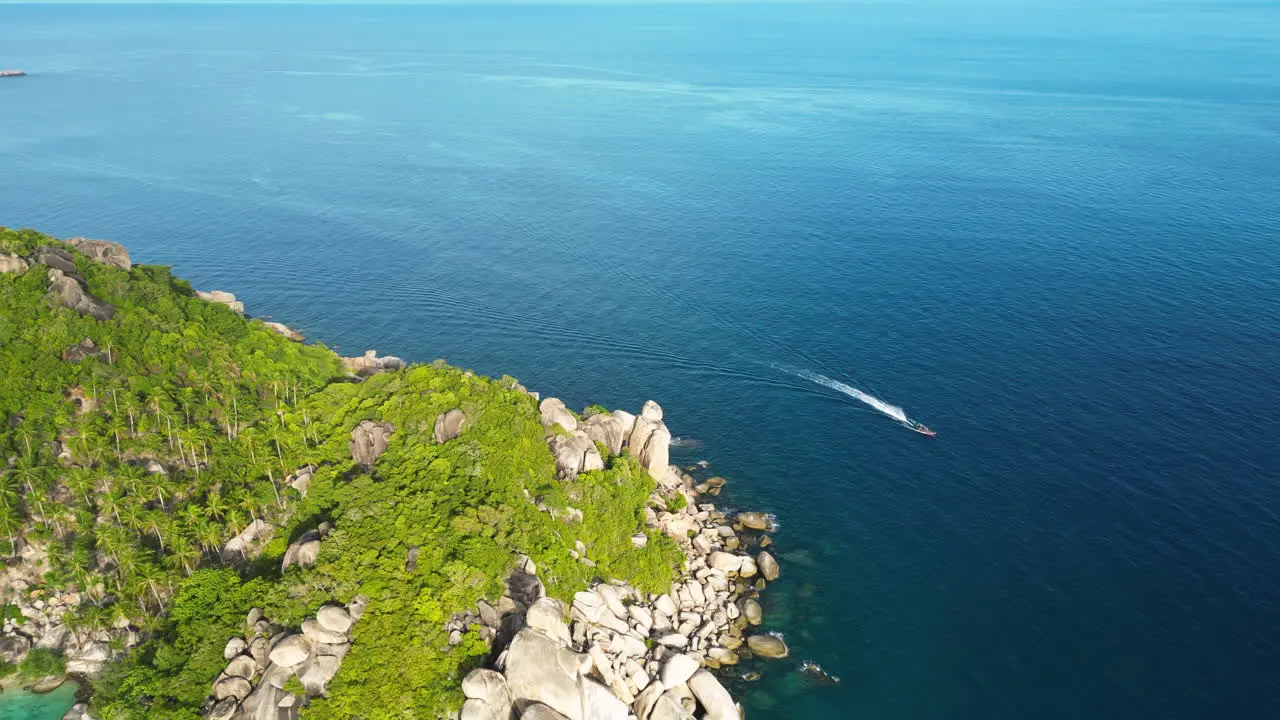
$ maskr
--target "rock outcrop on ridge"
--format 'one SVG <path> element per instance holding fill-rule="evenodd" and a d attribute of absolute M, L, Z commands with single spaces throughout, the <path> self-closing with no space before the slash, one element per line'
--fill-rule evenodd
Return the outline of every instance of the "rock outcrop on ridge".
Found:
<path fill-rule="evenodd" d="M 612 454 L 618 454 L 628 449 L 652 475 L 661 482 L 667 472 L 671 434 L 662 421 L 662 409 L 656 402 L 647 401 L 639 417 L 623 411 L 593 415 L 585 421 L 579 421 L 565 406 L 561 400 L 551 397 L 540 401 L 541 422 L 549 431 L 549 445 L 556 460 L 558 475 L 565 479 L 572 479 L 582 472 L 604 468 L 604 464 L 596 443 L 600 443 Z"/>
<path fill-rule="evenodd" d="M 132 268 L 132 262 L 127 249 L 122 245 L 111 241 L 91 239 L 80 237 L 73 237 L 64 241 L 87 256 L 99 262 L 127 271 Z"/>
<path fill-rule="evenodd" d="M 214 682 L 203 712 L 204 716 L 213 720 L 295 720 L 309 699 L 323 695 L 329 682 L 334 678 L 351 646 L 350 630 L 363 614 L 367 598 L 360 596 L 346 605 L 329 604 L 321 607 L 314 618 L 303 621 L 299 630 L 286 629 L 272 623 L 257 609 L 251 610 L 246 619 L 246 635 L 229 638 L 224 651 L 227 666 Z M 289 681 L 295 677 L 304 692 L 299 693 L 289 690 Z"/>
<path fill-rule="evenodd" d="M 367 350 L 361 357 L 342 358 L 343 367 L 349 372 L 358 376 L 365 376 L 387 371 L 401 369 L 406 367 L 406 363 L 398 357 L 390 356 L 378 357 L 376 350 Z"/>
<path fill-rule="evenodd" d="M 228 307 L 239 314 L 243 314 L 245 309 L 243 302 L 237 300 L 234 294 L 228 292 L 217 290 L 207 292 L 203 291 L 196 291 L 196 296 L 205 301 L 224 305 Z"/>

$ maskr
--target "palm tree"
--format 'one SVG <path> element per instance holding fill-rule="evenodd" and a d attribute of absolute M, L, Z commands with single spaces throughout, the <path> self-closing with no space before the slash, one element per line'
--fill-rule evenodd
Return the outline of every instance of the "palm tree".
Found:
<path fill-rule="evenodd" d="M 92 509 L 93 505 L 90 497 L 90 493 L 94 487 L 95 483 L 95 478 L 90 472 L 83 469 L 74 469 L 67 474 L 66 483 L 73 495 L 77 495 L 83 500 L 84 504 L 87 508 Z"/>
<path fill-rule="evenodd" d="M 128 418 L 129 433 L 131 437 L 136 437 L 135 414 L 138 408 L 138 403 L 136 395 L 130 391 L 125 396 L 121 403 Z"/>
<path fill-rule="evenodd" d="M 227 527 L 233 535 L 238 535 L 248 526 L 243 512 L 236 508 L 232 508 L 226 513 L 225 520 Z"/>
<path fill-rule="evenodd" d="M 236 501 L 236 507 L 244 511 L 249 518 L 250 523 L 256 522 L 261 505 L 256 497 L 250 492 L 245 490 Z"/>
<path fill-rule="evenodd" d="M 60 538 L 63 533 L 59 515 L 56 511 L 52 513 L 47 512 L 48 506 L 58 507 L 56 503 L 51 501 L 44 489 L 31 492 L 28 496 L 29 506 L 34 506 L 37 510 L 40 522 L 46 525 L 51 522 L 54 526 L 56 532 Z"/>
<path fill-rule="evenodd" d="M 16 511 L 19 500 L 19 490 L 20 484 L 17 475 L 7 470 L 0 474 L 0 510 L 7 510 L 12 509 Z"/>
<path fill-rule="evenodd" d="M 164 559 L 165 566 L 175 572 L 180 571 L 189 576 L 198 564 L 200 559 L 200 553 L 185 537 L 178 535 L 173 537 L 169 554 Z"/>
<path fill-rule="evenodd" d="M 160 609 L 163 610 L 164 604 L 159 591 L 166 588 L 164 575 L 155 565 L 148 563 L 140 566 L 136 573 L 136 582 L 151 593 Z"/>
<path fill-rule="evenodd" d="M 98 529 L 95 538 L 97 547 L 100 552 L 112 558 L 118 568 L 120 564 L 120 554 L 130 542 L 127 531 L 117 525 L 109 525 Z"/>
<path fill-rule="evenodd" d="M 83 629 L 93 633 L 110 628 L 112 623 L 111 613 L 108 609 L 98 605 L 90 605 L 82 610 L 79 614 L 79 623 Z"/>
<path fill-rule="evenodd" d="M 255 440 L 256 434 L 252 428 L 248 428 L 242 433 L 243 441 L 249 452 L 252 464 L 256 465 L 257 461 L 255 449 Z"/>
<path fill-rule="evenodd" d="M 125 431 L 125 423 L 122 417 L 118 414 L 112 414 L 109 419 L 108 424 L 110 430 L 114 438 L 115 451 L 118 458 L 122 455 L 121 444 L 120 438 L 122 431 Z"/>
<path fill-rule="evenodd" d="M 99 495 L 98 500 L 101 513 L 112 516 L 117 523 L 121 523 L 120 512 L 124 504 L 124 497 L 117 489 L 112 491 Z"/>
<path fill-rule="evenodd" d="M 165 476 L 161 475 L 155 475 L 150 478 L 148 484 L 150 493 L 154 493 L 162 508 L 167 510 L 165 503 L 165 495 L 167 491 L 165 488 Z"/>
<path fill-rule="evenodd" d="M 133 502 L 126 503 L 121 511 L 121 522 L 127 527 L 136 531 L 141 529 L 146 523 L 146 514 L 141 504 L 134 497 Z"/>
<path fill-rule="evenodd" d="M 5 508 L 0 508 L 0 532 L 2 532 L 8 537 L 9 545 L 9 550 L 7 555 L 13 555 L 18 553 L 18 548 L 16 543 L 15 534 L 21 530 L 22 525 L 22 521 L 15 508 L 7 507 Z"/>
<path fill-rule="evenodd" d="M 60 542 L 50 542 L 45 545 L 44 550 L 46 554 L 46 562 L 48 566 L 56 571 L 60 572 L 66 569 L 70 560 L 70 555 L 67 551 L 65 546 Z"/>
<path fill-rule="evenodd" d="M 189 530 L 193 529 L 205 517 L 205 513 L 201 506 L 194 502 L 188 502 L 178 511 L 177 516 L 185 527 Z"/>
<path fill-rule="evenodd" d="M 32 448 L 31 441 L 32 433 L 25 425 L 20 427 L 16 430 L 22 437 L 24 441 L 26 449 L 26 454 L 29 458 L 32 454 Z"/>
<path fill-rule="evenodd" d="M 172 536 L 172 523 L 169 517 L 161 512 L 152 512 L 147 514 L 144 524 L 147 531 L 155 536 L 160 546 L 161 552 L 165 552 L 166 547 L 165 543 L 164 536 L 168 535 Z"/>
<path fill-rule="evenodd" d="M 103 467 L 94 470 L 94 481 L 93 488 L 94 492 L 99 494 L 108 492 L 114 489 L 116 485 L 116 478 L 109 468 Z"/>
<path fill-rule="evenodd" d="M 222 544 L 223 532 L 219 526 L 207 520 L 203 520 L 196 525 L 193 530 L 193 534 L 198 544 L 206 550 L 211 552 L 215 550 Z"/>
<path fill-rule="evenodd" d="M 119 548 L 117 555 L 117 587 L 125 587 L 128 581 L 136 572 L 142 561 L 134 538 L 130 536 L 124 545 Z"/>
<path fill-rule="evenodd" d="M 118 485 L 128 492 L 137 502 L 144 502 L 144 497 L 149 495 L 147 475 L 144 469 L 134 465 L 125 464 L 119 467 L 117 479 Z"/>
<path fill-rule="evenodd" d="M 133 587 L 142 593 L 150 592 L 160 610 L 164 610 L 164 601 L 160 597 L 160 589 L 165 587 L 165 581 L 164 572 L 149 562 L 145 562 L 145 564 L 139 565 L 137 569 L 133 574 Z M 140 601 L 139 605 L 146 611 L 146 606 Z"/>
<path fill-rule="evenodd" d="M 202 424 L 193 427 L 193 439 L 201 451 L 206 469 L 210 467 L 210 460 L 208 454 L 208 447 L 216 442 L 219 436 L 215 428 L 209 425 Z"/>
<path fill-rule="evenodd" d="M 94 583 L 96 576 L 89 564 L 90 560 L 85 554 L 79 551 L 74 551 L 72 554 L 73 565 L 71 571 L 71 575 L 77 586 L 83 590 L 88 590 Z"/>
<path fill-rule="evenodd" d="M 205 514 L 210 517 L 221 520 L 227 513 L 228 507 L 222 496 L 220 491 L 214 490 L 207 495 L 205 502 Z"/>
<path fill-rule="evenodd" d="M 43 487 L 46 475 L 44 468 L 36 464 L 33 458 L 28 456 L 21 459 L 18 464 L 12 472 L 16 475 L 19 480 L 27 487 L 29 493 L 34 494 L 36 485 Z"/>
<path fill-rule="evenodd" d="M 292 456 L 292 448 L 286 447 L 286 443 L 281 439 L 280 428 L 277 427 L 273 432 L 273 438 L 282 474 L 287 476 L 288 470 L 285 463 L 284 455 L 287 450 Z"/>

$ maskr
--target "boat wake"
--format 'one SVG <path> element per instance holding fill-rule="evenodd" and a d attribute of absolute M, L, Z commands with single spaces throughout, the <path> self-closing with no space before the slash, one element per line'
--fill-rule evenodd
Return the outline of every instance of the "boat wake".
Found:
<path fill-rule="evenodd" d="M 793 370 L 794 374 L 799 377 L 838 391 L 862 402 L 898 422 L 914 429 L 914 424 L 908 417 L 903 408 L 891 404 L 847 384 L 807 370 Z"/>

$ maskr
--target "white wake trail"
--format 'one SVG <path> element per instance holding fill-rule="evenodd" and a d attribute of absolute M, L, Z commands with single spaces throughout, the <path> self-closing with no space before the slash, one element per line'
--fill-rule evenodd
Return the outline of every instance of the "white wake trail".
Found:
<path fill-rule="evenodd" d="M 903 424 L 910 424 L 905 411 L 900 407 L 888 403 L 849 385 L 807 370 L 798 370 L 794 373 L 800 377 L 836 390 L 860 401 Z"/>

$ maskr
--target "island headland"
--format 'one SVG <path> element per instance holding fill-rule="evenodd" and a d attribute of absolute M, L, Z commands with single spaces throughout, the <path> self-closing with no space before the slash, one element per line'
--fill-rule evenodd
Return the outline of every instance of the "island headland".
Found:
<path fill-rule="evenodd" d="M 490 379 L 444 363 L 413 364 L 372 352 L 346 359 L 282 324 L 254 319 L 230 292 L 195 290 L 163 266 L 137 265 L 118 243 L 0 229 L 0 556 L 2 564 L 0 671 L 6 684 L 54 684 L 71 675 L 93 689 L 92 698 L 69 711 L 69 719 L 190 718 L 274 720 L 285 718 L 418 717 L 657 720 L 742 718 L 742 709 L 721 682 L 727 673 L 751 679 L 750 663 L 789 656 L 786 640 L 768 630 L 758 597 L 781 573 L 772 551 L 774 519 L 763 512 L 723 509 L 708 501 L 727 484 L 704 463 L 684 468 L 670 464 L 671 433 L 661 405 L 649 400 L 635 413 L 592 405 L 579 413 L 508 378 Z"/>

